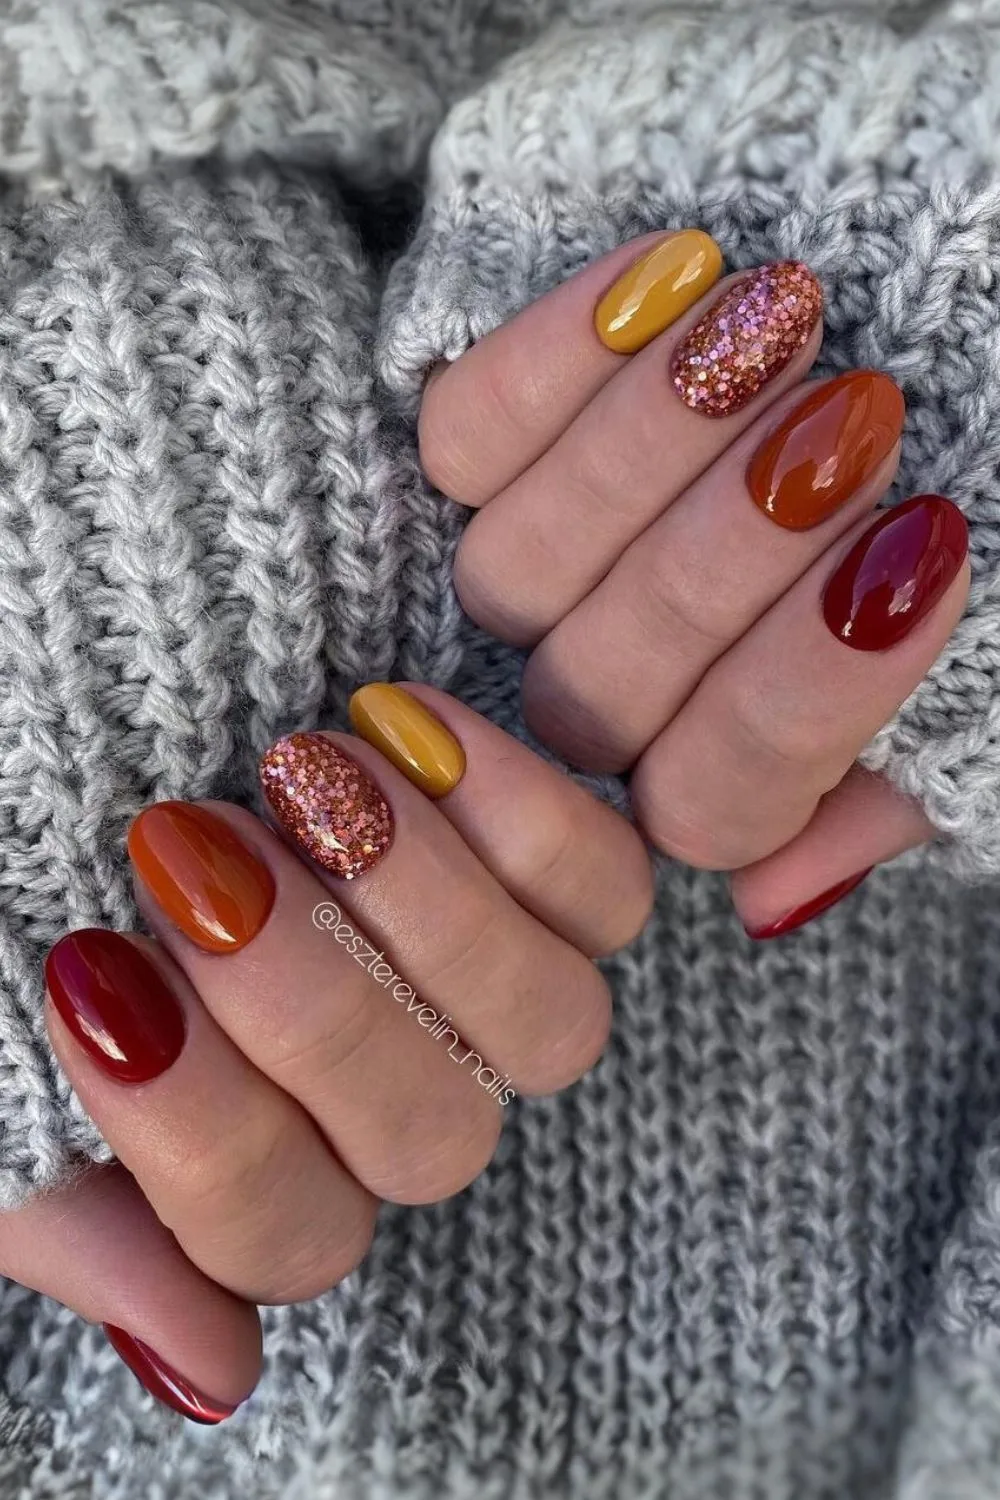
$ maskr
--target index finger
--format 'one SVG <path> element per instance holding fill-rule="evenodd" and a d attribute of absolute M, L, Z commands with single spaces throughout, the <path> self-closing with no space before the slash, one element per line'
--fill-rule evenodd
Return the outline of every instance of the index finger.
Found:
<path fill-rule="evenodd" d="M 431 482 L 453 499 L 477 508 L 491 499 L 543 454 L 632 354 L 679 319 L 715 284 L 721 274 L 722 256 L 714 240 L 698 229 L 644 235 L 613 251 L 539 299 L 474 346 L 430 384 L 424 396 L 419 422 L 420 460 Z"/>

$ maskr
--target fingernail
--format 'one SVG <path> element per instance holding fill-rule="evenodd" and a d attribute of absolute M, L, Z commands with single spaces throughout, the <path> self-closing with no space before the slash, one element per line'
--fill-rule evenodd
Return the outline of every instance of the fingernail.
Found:
<path fill-rule="evenodd" d="M 936 495 L 917 496 L 883 513 L 857 541 L 828 579 L 821 606 L 828 627 L 843 643 L 862 651 L 885 650 L 898 642 L 932 611 L 962 567 L 968 549 L 968 528 L 961 512 L 951 501 Z"/>
<path fill-rule="evenodd" d="M 203 950 L 213 953 L 235 953 L 247 945 L 265 925 L 273 905 L 276 888 L 270 871 L 223 819 L 199 806 L 180 802 L 161 802 L 146 808 L 133 822 L 128 833 L 128 852 L 134 867 L 162 911 L 182 933 Z"/>
<path fill-rule="evenodd" d="M 636 352 L 671 325 L 715 284 L 722 271 L 722 254 L 716 242 L 703 231 L 691 229 L 679 232 L 658 243 L 624 272 L 600 301 L 595 312 L 595 328 L 602 342 L 615 353 L 628 354 Z"/>
<path fill-rule="evenodd" d="M 874 371 L 855 371 L 818 386 L 794 408 L 757 449 L 748 466 L 746 481 L 753 502 L 781 527 L 799 531 L 818 525 L 850 499 L 891 453 L 899 439 L 905 416 L 905 404 L 901 391 L 890 377 Z"/>
<path fill-rule="evenodd" d="M 813 273 L 801 262 L 787 261 L 761 267 L 725 292 L 678 346 L 672 364 L 672 382 L 684 404 L 710 417 L 720 417 L 739 411 L 785 366 L 808 339 L 822 312 L 822 291 Z"/>
<path fill-rule="evenodd" d="M 838 903 L 859 886 L 871 874 L 872 866 L 842 881 L 787 913 L 776 921 L 759 928 L 746 928 L 747 935 L 758 942 L 785 935 L 796 930 L 825 912 Z"/>
<path fill-rule="evenodd" d="M 178 1057 L 185 1041 L 185 1021 L 182 1007 L 157 970 L 136 945 L 119 933 L 102 929 L 82 929 L 64 936 L 49 952 L 44 964 L 45 982 L 56 1011 L 82 1049 L 105 1073 L 120 1082 L 136 1084 L 151 1080 L 166 1071 Z"/>
<path fill-rule="evenodd" d="M 164 1404 L 193 1422 L 205 1425 L 216 1425 L 233 1414 L 238 1406 L 212 1399 L 199 1392 L 147 1344 L 114 1325 L 104 1323 L 103 1330 L 113 1348 L 147 1391 Z"/>
<path fill-rule="evenodd" d="M 309 856 L 329 871 L 345 879 L 352 879 L 372 868 L 390 848 L 394 829 L 394 819 L 385 799 L 365 772 L 324 734 L 300 733 L 283 738 L 268 750 L 261 761 L 260 772 L 264 793 L 277 819 Z"/>
<path fill-rule="evenodd" d="M 400 687 L 386 683 L 371 683 L 356 691 L 349 702 L 349 713 L 352 726 L 358 735 L 376 748 L 414 784 L 429 797 L 437 799 L 451 791 L 461 781 L 466 765 L 465 754 L 458 740 L 424 704 Z"/>

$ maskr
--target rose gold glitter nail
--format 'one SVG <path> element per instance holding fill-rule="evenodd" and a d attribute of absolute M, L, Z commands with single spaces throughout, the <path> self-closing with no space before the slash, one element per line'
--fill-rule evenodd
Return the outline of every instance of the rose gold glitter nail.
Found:
<path fill-rule="evenodd" d="M 276 817 L 308 855 L 333 874 L 351 880 L 374 866 L 388 850 L 393 837 L 394 819 L 386 800 L 359 765 L 339 750 L 331 739 L 319 733 L 298 733 L 279 740 L 265 753 L 260 764 L 260 776 L 265 796 Z"/>
<path fill-rule="evenodd" d="M 671 372 L 674 388 L 686 405 L 709 416 L 720 417 L 738 411 L 749 402 L 768 381 L 785 367 L 796 351 L 804 345 L 822 311 L 822 289 L 812 272 L 802 262 L 786 261 L 762 267 L 729 289 L 693 328 L 675 351 Z"/>

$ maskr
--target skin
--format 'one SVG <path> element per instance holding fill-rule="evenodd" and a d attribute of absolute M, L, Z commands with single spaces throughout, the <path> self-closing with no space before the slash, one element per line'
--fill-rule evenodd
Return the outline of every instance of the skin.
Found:
<path fill-rule="evenodd" d="M 90 1167 L 70 1184 L 0 1218 L 0 1272 L 60 1300 L 90 1320 L 114 1323 L 146 1342 L 196 1387 L 220 1401 L 239 1402 L 260 1377 L 259 1305 L 299 1301 L 325 1292 L 358 1264 L 370 1244 L 380 1200 L 426 1204 L 462 1190 L 489 1163 L 502 1125 L 502 1106 L 459 1059 L 473 1046 L 519 1094 L 547 1093 L 571 1084 L 595 1062 L 606 1042 L 611 1010 L 607 985 L 592 960 L 626 944 L 646 922 L 652 899 L 649 857 L 635 828 L 501 730 L 435 689 L 412 686 L 465 747 L 467 772 L 455 790 L 432 803 L 370 745 L 347 734 L 331 737 L 374 777 L 393 809 L 396 837 L 382 861 L 350 884 L 307 862 L 286 838 L 237 806 L 210 804 L 271 869 L 277 898 L 262 931 L 237 954 L 203 953 L 171 924 L 137 878 L 137 898 L 152 937 L 132 936 L 154 962 L 185 1010 L 187 1036 L 179 1057 L 163 1074 L 137 1087 L 113 1081 L 81 1050 L 47 997 L 46 1019 L 53 1050 L 84 1106 L 120 1160 L 111 1167 Z M 451 1017 L 462 1044 L 432 1037 L 311 914 L 330 900 L 428 1006 Z M 617 873 L 613 891 L 604 882 L 609 860 Z"/>

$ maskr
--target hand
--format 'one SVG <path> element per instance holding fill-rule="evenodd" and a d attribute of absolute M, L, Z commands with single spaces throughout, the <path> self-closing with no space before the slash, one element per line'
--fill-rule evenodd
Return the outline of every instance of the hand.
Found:
<path fill-rule="evenodd" d="M 89 1169 L 74 1183 L 0 1219 L 0 1270 L 107 1325 L 117 1348 L 156 1394 L 198 1421 L 228 1416 L 259 1378 L 260 1328 L 254 1304 L 299 1301 L 327 1290 L 359 1263 L 370 1242 L 379 1200 L 416 1205 L 454 1194 L 474 1179 L 493 1155 L 505 1106 L 516 1093 L 548 1093 L 575 1081 L 596 1060 L 607 1038 L 610 996 L 593 958 L 625 944 L 643 926 L 651 904 L 651 874 L 643 843 L 627 822 L 491 724 L 437 690 L 371 687 L 356 695 L 351 714 L 364 739 L 334 733 L 283 740 L 264 757 L 261 778 L 281 836 L 245 810 L 227 804 L 156 803 L 134 822 L 128 839 L 139 902 L 154 938 L 89 929 L 64 936 L 48 956 L 46 1017 L 53 1048 L 79 1098 L 121 1163 Z"/>
<path fill-rule="evenodd" d="M 541 739 L 581 768 L 630 772 L 635 815 L 654 846 L 695 866 L 732 871 L 736 907 L 753 936 L 777 936 L 829 904 L 875 865 L 934 834 L 919 808 L 855 765 L 859 753 L 927 673 L 964 609 L 969 581 L 966 527 L 957 508 L 937 496 L 871 520 L 896 471 L 905 404 L 892 380 L 869 371 L 806 383 L 821 342 L 821 295 L 807 268 L 788 263 L 712 282 L 722 262 L 706 235 L 646 236 L 587 268 L 433 376 L 420 411 L 421 458 L 429 477 L 445 494 L 477 510 L 458 547 L 454 582 L 467 613 L 492 634 L 531 650 L 523 683 L 524 717 Z"/>

